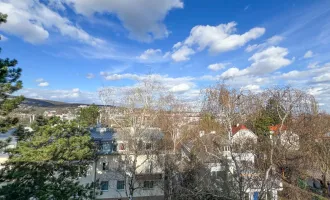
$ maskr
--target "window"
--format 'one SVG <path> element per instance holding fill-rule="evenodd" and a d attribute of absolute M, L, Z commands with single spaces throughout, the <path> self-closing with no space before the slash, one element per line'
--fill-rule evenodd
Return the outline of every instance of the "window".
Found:
<path fill-rule="evenodd" d="M 225 171 L 212 171 L 211 174 L 214 179 L 225 179 Z"/>
<path fill-rule="evenodd" d="M 102 153 L 111 153 L 111 144 L 109 142 L 106 142 L 102 143 L 101 150 L 102 148 Z"/>
<path fill-rule="evenodd" d="M 109 183 L 108 181 L 101 181 L 101 191 L 108 191 Z"/>
<path fill-rule="evenodd" d="M 123 190 L 125 187 L 125 181 L 117 181 L 117 190 Z"/>
<path fill-rule="evenodd" d="M 102 170 L 108 170 L 109 168 L 109 163 L 107 162 L 103 162 L 102 165 Z"/>
<path fill-rule="evenodd" d="M 143 184 L 144 189 L 152 189 L 154 184 L 154 182 L 152 181 L 144 181 L 144 186 Z"/>
<path fill-rule="evenodd" d="M 123 150 L 122 151 L 126 149 L 126 147 L 124 143 L 119 143 L 119 150 Z"/>
<path fill-rule="evenodd" d="M 152 144 L 150 143 L 146 143 L 145 146 L 146 150 L 151 150 L 152 146 Z"/>
<path fill-rule="evenodd" d="M 145 173 L 152 173 L 153 167 L 153 162 L 151 161 L 149 161 L 145 169 Z"/>

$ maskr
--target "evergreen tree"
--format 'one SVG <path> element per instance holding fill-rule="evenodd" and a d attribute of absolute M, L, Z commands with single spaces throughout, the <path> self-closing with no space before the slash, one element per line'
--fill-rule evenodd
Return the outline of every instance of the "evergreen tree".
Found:
<path fill-rule="evenodd" d="M 269 127 L 272 126 L 276 125 L 281 124 L 281 120 L 279 116 L 279 115 L 283 116 L 284 114 L 282 110 L 276 108 L 281 105 L 274 99 L 272 98 L 268 100 L 267 104 L 258 117 L 252 121 L 248 122 L 248 124 L 252 124 L 251 130 L 258 135 L 268 135 L 269 133 Z"/>
<path fill-rule="evenodd" d="M 97 120 L 99 117 L 99 107 L 94 104 L 93 104 L 90 106 L 85 108 L 81 108 L 79 114 L 79 118 L 78 118 L 80 125 L 84 126 L 85 127 L 95 126 L 97 124 Z"/>
<path fill-rule="evenodd" d="M 0 57 L 0 133 L 6 133 L 9 129 L 14 127 L 18 122 L 18 118 L 9 117 L 9 115 L 23 100 L 23 96 L 17 97 L 12 97 L 11 95 L 18 90 L 22 88 L 22 83 L 19 79 L 21 75 L 21 69 L 16 67 L 17 63 L 16 59 L 12 60 L 7 58 L 2 60 Z M 0 13 L 0 25 L 6 22 L 7 15 Z M 8 144 L 9 140 L 5 141 L 0 141 L 0 149 L 4 148 Z M 1 47 L 0 52 L 1 54 Z"/>
<path fill-rule="evenodd" d="M 6 184 L 0 188 L 0 199 L 61 199 L 65 200 L 70 199 L 93 199 L 93 184 L 81 185 L 78 178 L 85 176 L 91 161 L 95 156 L 94 145 L 89 133 L 86 129 L 78 128 L 77 123 L 67 122 L 63 122 L 54 118 L 48 120 L 46 124 L 40 124 L 36 123 L 32 125 L 33 130 L 30 134 L 23 130 L 18 138 L 17 148 L 7 150 L 10 156 L 4 167 L 1 171 L 0 177 L 0 181 Z"/>

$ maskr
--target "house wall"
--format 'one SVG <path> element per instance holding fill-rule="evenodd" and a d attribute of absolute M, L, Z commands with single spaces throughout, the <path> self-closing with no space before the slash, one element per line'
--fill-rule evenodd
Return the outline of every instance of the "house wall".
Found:
<path fill-rule="evenodd" d="M 233 143 L 234 142 L 240 142 L 248 140 L 246 139 L 251 139 L 255 142 L 257 142 L 257 137 L 253 132 L 249 130 L 246 130 L 242 129 L 244 130 L 239 130 L 237 133 L 232 136 Z"/>
<path fill-rule="evenodd" d="M 80 181 L 83 185 L 94 181 L 95 173 L 96 175 L 96 180 L 103 181 L 108 181 L 109 185 L 108 190 L 102 191 L 102 195 L 98 195 L 96 199 L 125 199 L 127 196 L 125 189 L 117 190 L 117 181 L 121 181 L 125 180 L 123 174 L 118 171 L 119 164 L 118 160 L 120 156 L 122 157 L 125 155 L 120 155 L 105 155 L 101 156 L 97 162 L 95 171 L 95 163 L 91 163 L 86 177 L 81 178 Z M 145 179 L 136 181 L 135 187 L 142 187 L 134 191 L 134 199 L 163 199 L 164 197 L 163 184 L 164 180 L 162 178 L 158 179 L 151 178 L 150 181 L 154 181 L 154 187 L 149 189 L 143 188 L 143 183 Z M 140 175 L 144 174 L 149 167 L 150 166 L 148 160 L 153 157 L 155 158 L 155 155 L 153 156 L 142 155 L 137 157 L 137 166 L 141 166 L 135 172 Z M 162 172 L 161 168 L 154 165 L 152 173 L 153 174 L 163 173 Z M 109 163 L 109 170 L 103 170 L 103 163 Z M 129 186 L 126 184 L 126 189 Z"/>

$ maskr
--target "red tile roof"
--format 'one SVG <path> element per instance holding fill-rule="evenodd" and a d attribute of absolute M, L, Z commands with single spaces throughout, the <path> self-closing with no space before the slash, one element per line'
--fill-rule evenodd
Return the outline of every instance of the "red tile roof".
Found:
<path fill-rule="evenodd" d="M 269 126 L 269 130 L 271 131 L 275 131 L 273 132 L 278 133 L 281 127 L 282 132 L 283 131 L 284 131 L 288 128 L 284 125 L 283 124 L 282 128 L 280 124 L 278 124 L 274 126 Z"/>
<path fill-rule="evenodd" d="M 245 125 L 238 125 L 240 126 L 236 126 L 232 127 L 232 134 L 235 135 L 238 131 L 243 130 L 248 130 L 248 127 L 247 129 Z"/>

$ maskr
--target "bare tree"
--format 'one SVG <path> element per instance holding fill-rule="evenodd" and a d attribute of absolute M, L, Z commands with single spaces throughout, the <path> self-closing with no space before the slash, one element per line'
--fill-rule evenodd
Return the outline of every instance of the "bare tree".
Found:
<path fill-rule="evenodd" d="M 160 129 L 152 127 L 155 123 L 160 111 L 164 109 L 164 94 L 161 86 L 157 81 L 150 79 L 141 80 L 134 88 L 129 88 L 119 94 L 112 88 L 104 88 L 100 93 L 100 97 L 104 104 L 106 119 L 110 126 L 116 129 L 116 135 L 117 149 L 119 152 L 117 159 L 118 165 L 116 169 L 126 181 L 125 191 L 128 198 L 133 200 L 136 190 L 145 186 L 141 182 L 141 175 L 151 175 L 157 167 L 156 164 L 159 164 L 162 156 L 160 155 L 158 142 L 163 138 L 163 133 L 161 133 Z"/>

